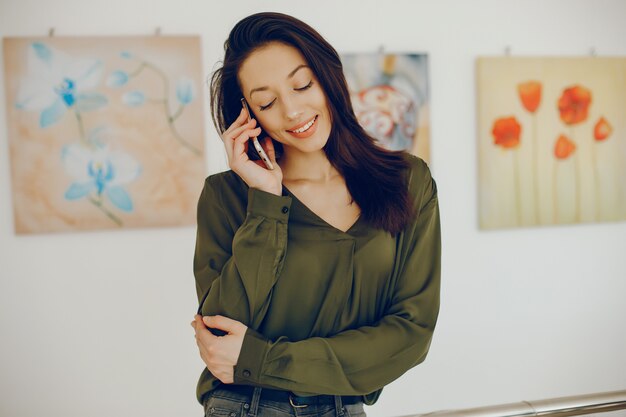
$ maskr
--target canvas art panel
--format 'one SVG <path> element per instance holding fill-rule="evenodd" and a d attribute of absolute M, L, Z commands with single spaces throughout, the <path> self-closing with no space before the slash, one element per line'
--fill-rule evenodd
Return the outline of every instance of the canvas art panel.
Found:
<path fill-rule="evenodd" d="M 380 146 L 392 150 L 405 150 L 429 162 L 430 158 L 430 134 L 429 111 L 430 105 L 427 54 L 400 54 L 364 53 L 362 54 L 342 54 L 341 57 L 354 111 L 360 123 L 369 134 L 375 138 Z"/>
<path fill-rule="evenodd" d="M 152 36 L 148 37 L 82 37 L 4 38 L 4 52 L 7 120 L 15 230 L 17 234 L 145 227 L 194 225 L 197 199 L 205 176 L 202 72 L 200 38 L 195 36 Z"/>
<path fill-rule="evenodd" d="M 560 58 L 484 57 L 477 60 L 479 179 L 480 227 L 486 229 L 626 220 L 626 58 Z"/>

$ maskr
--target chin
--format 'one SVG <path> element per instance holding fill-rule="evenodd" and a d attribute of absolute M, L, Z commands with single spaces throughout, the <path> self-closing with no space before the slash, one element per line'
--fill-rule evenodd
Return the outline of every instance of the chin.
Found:
<path fill-rule="evenodd" d="M 328 135 L 327 137 L 318 139 L 319 138 L 310 138 L 313 140 L 306 140 L 299 143 L 292 143 L 286 146 L 291 148 L 296 149 L 301 152 L 306 153 L 310 153 L 317 152 L 323 150 L 325 146 L 328 141 Z"/>

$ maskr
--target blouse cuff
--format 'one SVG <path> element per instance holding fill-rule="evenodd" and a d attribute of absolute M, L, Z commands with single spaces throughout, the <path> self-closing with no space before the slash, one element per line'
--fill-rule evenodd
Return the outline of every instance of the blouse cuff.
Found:
<path fill-rule="evenodd" d="M 256 216 L 260 216 L 277 220 L 286 223 L 288 222 L 290 208 L 292 201 L 292 197 L 283 195 L 279 196 L 256 188 L 249 188 L 248 193 L 248 200 L 247 213 Z"/>
<path fill-rule="evenodd" d="M 238 360 L 234 368 L 234 384 L 241 384 L 258 382 L 261 376 L 262 366 L 269 349 L 269 340 L 255 330 L 248 328 L 246 332 Z"/>

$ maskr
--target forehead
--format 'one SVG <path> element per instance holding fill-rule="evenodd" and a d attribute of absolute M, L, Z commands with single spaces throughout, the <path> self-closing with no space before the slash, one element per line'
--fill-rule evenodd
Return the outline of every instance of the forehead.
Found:
<path fill-rule="evenodd" d="M 298 66 L 307 63 L 300 51 L 294 47 L 282 43 L 272 42 L 254 51 L 245 59 L 240 68 L 238 75 L 239 81 L 244 91 L 253 88 L 263 86 L 268 86 L 277 82 L 285 81 L 290 73 Z"/>

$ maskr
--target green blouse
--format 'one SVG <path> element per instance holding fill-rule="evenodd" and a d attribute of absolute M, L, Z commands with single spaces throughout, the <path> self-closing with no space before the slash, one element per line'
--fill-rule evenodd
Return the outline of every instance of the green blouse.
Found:
<path fill-rule="evenodd" d="M 410 194 L 418 213 L 414 221 L 395 237 L 383 230 L 373 228 L 360 218 L 345 232 L 333 227 L 310 210 L 284 186 L 282 197 L 250 187 L 231 170 L 207 177 L 198 205 L 198 224 L 194 266 L 199 307 L 198 312 L 204 316 L 220 314 L 242 322 L 248 326 L 234 375 L 235 383 L 287 390 L 302 396 L 322 394 L 343 395 L 363 395 L 366 405 L 376 402 L 384 386 L 424 360 L 429 348 L 439 310 L 441 244 L 437 189 L 427 166 L 420 158 L 406 154 L 411 164 L 409 183 Z M 202 403 L 208 393 L 222 383 L 205 368 L 200 377 L 197 388 L 197 399 Z"/>

